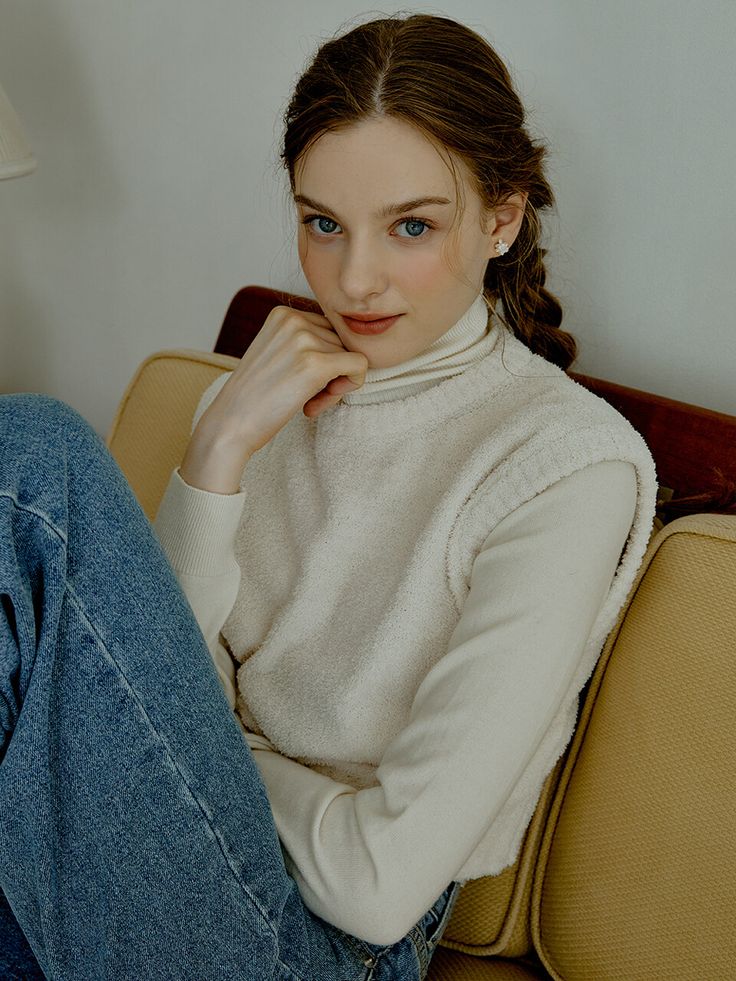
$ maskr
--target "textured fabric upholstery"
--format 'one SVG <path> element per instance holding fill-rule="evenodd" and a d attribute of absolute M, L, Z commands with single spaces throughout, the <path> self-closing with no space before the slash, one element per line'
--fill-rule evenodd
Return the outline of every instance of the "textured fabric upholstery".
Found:
<path fill-rule="evenodd" d="M 427 981 L 546 981 L 548 975 L 542 970 L 518 961 L 495 958 L 483 958 L 454 952 L 440 946 L 436 949 L 430 964 L 430 970 Z"/>
<path fill-rule="evenodd" d="M 567 981 L 665 978 L 670 981 L 736 978 L 736 836 L 733 817 L 736 801 L 736 516 L 711 514 L 683 517 L 666 525 L 652 545 L 620 627 L 610 635 L 594 675 L 546 827 L 534 883 L 532 926 L 536 947 L 552 976 Z"/>
<path fill-rule="evenodd" d="M 107 437 L 107 445 L 128 480 L 149 520 L 154 517 L 172 471 L 182 460 L 190 438 L 192 417 L 202 394 L 221 372 L 232 369 L 239 363 L 239 359 L 224 355 L 182 349 L 159 352 L 146 359 L 138 368 L 123 396 Z"/>

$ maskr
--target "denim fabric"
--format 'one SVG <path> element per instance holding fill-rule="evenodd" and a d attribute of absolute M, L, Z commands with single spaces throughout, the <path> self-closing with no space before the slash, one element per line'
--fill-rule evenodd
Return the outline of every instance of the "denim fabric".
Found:
<path fill-rule="evenodd" d="M 103 442 L 79 414 L 62 402 L 40 395 L 0 395 L 0 931 L 0 977 L 16 981 L 46 977 L 66 981 L 154 981 L 236 979 L 240 981 L 417 981 L 422 978 L 460 887 L 452 882 L 405 939 L 383 948 L 351 936 L 309 912 L 286 869 L 264 786 L 250 750 L 229 707 L 199 627 L 149 523 Z"/>

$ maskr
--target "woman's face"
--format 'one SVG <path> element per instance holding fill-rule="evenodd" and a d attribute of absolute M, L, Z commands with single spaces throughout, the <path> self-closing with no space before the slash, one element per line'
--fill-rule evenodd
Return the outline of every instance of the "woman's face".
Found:
<path fill-rule="evenodd" d="M 500 234 L 511 245 L 522 217 L 501 227 L 495 214 L 486 214 L 485 231 L 481 221 L 485 211 L 463 162 L 455 158 L 465 209 L 459 228 L 452 228 L 458 203 L 453 176 L 436 149 L 415 127 L 391 117 L 382 117 L 324 134 L 298 162 L 295 175 L 295 201 L 300 221 L 298 243 L 300 261 L 310 288 L 346 349 L 364 353 L 371 367 L 386 367 L 403 362 L 424 350 L 458 321 L 481 291 L 488 259 L 495 256 L 493 246 Z M 387 331 L 370 337 L 354 332 L 345 316 L 353 314 L 381 317 L 400 316 Z"/>

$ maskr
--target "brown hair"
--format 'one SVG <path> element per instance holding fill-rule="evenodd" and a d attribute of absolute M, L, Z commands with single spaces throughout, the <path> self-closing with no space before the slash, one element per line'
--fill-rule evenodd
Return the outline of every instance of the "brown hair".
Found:
<path fill-rule="evenodd" d="M 561 329 L 562 309 L 558 301 L 544 286 L 546 275 L 538 210 L 554 206 L 554 196 L 542 170 L 547 147 L 531 138 L 524 128 L 525 113 L 505 65 L 487 41 L 465 26 L 445 17 L 416 14 L 373 20 L 323 43 L 299 80 L 284 115 L 285 132 L 280 157 L 289 174 L 292 193 L 295 189 L 295 170 L 298 160 L 323 134 L 366 119 L 389 115 L 414 125 L 440 149 L 461 159 L 467 165 L 483 203 L 491 209 L 516 192 L 528 192 L 524 217 L 514 245 L 505 255 L 489 260 L 484 279 L 484 292 L 489 300 L 500 298 L 508 326 L 531 350 L 566 370 L 578 353 L 574 337 Z"/>

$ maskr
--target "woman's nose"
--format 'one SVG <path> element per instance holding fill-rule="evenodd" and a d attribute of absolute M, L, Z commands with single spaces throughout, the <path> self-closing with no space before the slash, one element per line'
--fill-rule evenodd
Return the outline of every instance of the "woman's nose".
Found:
<path fill-rule="evenodd" d="M 342 259 L 340 273 L 340 287 L 344 295 L 352 300 L 360 301 L 371 295 L 384 293 L 388 283 L 387 268 L 379 250 L 366 242 L 353 242 L 346 246 Z"/>

